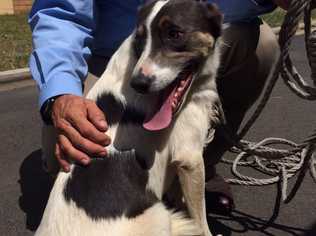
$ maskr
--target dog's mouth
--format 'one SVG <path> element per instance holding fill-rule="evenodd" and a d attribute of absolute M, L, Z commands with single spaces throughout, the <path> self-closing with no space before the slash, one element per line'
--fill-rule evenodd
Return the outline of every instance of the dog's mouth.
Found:
<path fill-rule="evenodd" d="M 185 70 L 178 75 L 177 79 L 162 92 L 160 102 L 158 103 L 154 113 L 146 117 L 143 127 L 147 130 L 152 131 L 156 131 L 161 130 L 166 128 L 170 125 L 173 118 L 180 110 L 184 102 L 192 83 L 193 79 L 193 75 L 192 71 Z"/>

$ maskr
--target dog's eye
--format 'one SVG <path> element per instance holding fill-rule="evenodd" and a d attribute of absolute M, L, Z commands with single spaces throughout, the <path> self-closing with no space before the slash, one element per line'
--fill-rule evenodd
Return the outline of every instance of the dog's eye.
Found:
<path fill-rule="evenodd" d="M 184 33 L 182 31 L 174 29 L 169 29 L 168 32 L 167 37 L 168 35 L 168 39 L 173 40 L 178 40 L 182 38 L 183 38 Z"/>

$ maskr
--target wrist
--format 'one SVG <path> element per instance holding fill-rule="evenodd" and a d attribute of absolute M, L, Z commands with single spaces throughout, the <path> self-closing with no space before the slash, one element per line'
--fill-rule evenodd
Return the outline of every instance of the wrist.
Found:
<path fill-rule="evenodd" d="M 41 117 L 43 121 L 46 125 L 51 125 L 53 124 L 52 117 L 52 109 L 55 102 L 59 97 L 64 96 L 62 95 L 59 95 L 52 97 L 46 100 L 42 106 L 40 110 Z"/>

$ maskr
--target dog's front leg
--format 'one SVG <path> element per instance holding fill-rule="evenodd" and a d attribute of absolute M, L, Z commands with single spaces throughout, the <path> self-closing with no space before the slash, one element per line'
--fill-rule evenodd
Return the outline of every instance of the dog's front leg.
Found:
<path fill-rule="evenodd" d="M 202 152 L 198 152 L 192 153 L 183 153 L 175 157 L 174 162 L 177 168 L 177 171 L 179 178 L 180 183 L 186 203 L 190 215 L 202 230 L 204 236 L 211 236 L 206 217 L 205 198 L 205 173 Z"/>

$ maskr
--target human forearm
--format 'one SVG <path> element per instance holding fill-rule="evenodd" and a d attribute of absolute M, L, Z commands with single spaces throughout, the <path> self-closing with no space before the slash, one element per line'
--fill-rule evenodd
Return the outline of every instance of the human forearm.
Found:
<path fill-rule="evenodd" d="M 40 106 L 49 98 L 61 94 L 69 94 L 82 95 L 81 81 L 87 75 L 87 65 L 86 61 L 90 55 L 89 44 L 92 40 L 92 31 L 94 26 L 92 1 L 67 0 L 62 2 L 53 0 L 51 1 L 39 0 L 35 2 L 30 15 L 29 21 L 33 34 L 33 44 L 34 48 L 30 60 L 30 66 L 33 77 L 37 82 L 40 89 Z"/>
<path fill-rule="evenodd" d="M 104 115 L 94 102 L 81 97 L 82 93 L 82 80 L 87 76 L 88 68 L 86 62 L 91 54 L 89 45 L 92 40 L 92 33 L 94 26 L 93 0 L 36 0 L 30 15 L 29 21 L 32 31 L 34 51 L 32 53 L 30 59 L 30 67 L 33 78 L 37 81 L 40 90 L 39 103 L 44 122 L 54 126 L 57 136 L 57 142 L 55 146 L 55 151 L 56 157 L 64 171 L 70 171 L 69 160 L 80 162 L 84 165 L 90 162 L 89 156 L 102 156 L 107 155 L 104 146 L 109 144 L 110 140 L 104 133 L 107 129 Z"/>

